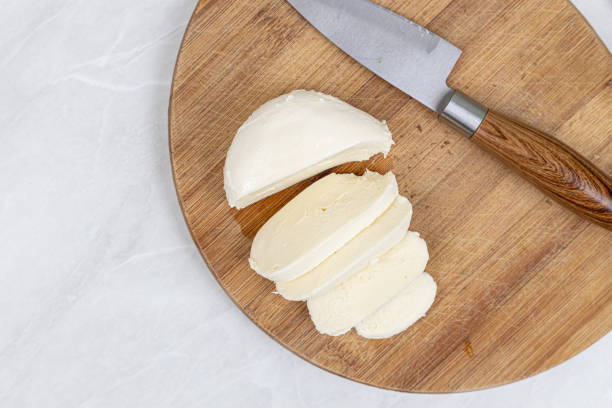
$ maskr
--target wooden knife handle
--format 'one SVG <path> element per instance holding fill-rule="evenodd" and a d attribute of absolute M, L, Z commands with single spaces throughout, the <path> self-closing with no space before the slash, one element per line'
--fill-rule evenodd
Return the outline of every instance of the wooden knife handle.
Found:
<path fill-rule="evenodd" d="M 529 126 L 515 121 L 495 112 L 488 111 L 482 122 L 471 137 L 472 141 L 500 159 L 557 201 L 582 216 L 612 231 L 612 179 L 582 156 L 555 138 Z"/>

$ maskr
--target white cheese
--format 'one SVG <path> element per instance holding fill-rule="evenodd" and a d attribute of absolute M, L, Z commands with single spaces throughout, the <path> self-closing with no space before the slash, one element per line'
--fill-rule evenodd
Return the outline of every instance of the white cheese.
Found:
<path fill-rule="evenodd" d="M 362 177 L 351 174 L 330 174 L 314 183 L 299 194 L 269 219 L 256 234 L 251 248 L 250 265 L 256 272 L 265 277 L 280 282 L 292 280 L 311 270 L 340 248 L 378 218 L 391 205 L 398 195 L 398 189 L 395 177 L 391 172 L 384 175 L 367 171 Z"/>
<path fill-rule="evenodd" d="M 412 206 L 405 197 L 398 196 L 390 208 L 385 211 L 378 219 L 317 266 L 312 270 L 294 280 L 286 282 L 277 282 L 276 291 L 288 300 L 304 300 L 335 286 L 342 281 L 365 267 L 374 260 L 385 253 L 400 241 L 405 235 L 408 229 L 412 213 Z"/>
<path fill-rule="evenodd" d="M 418 233 L 408 232 L 402 240 L 389 251 L 379 258 L 378 262 L 365 268 L 330 290 L 320 295 L 308 299 L 307 303 L 311 318 L 318 331 L 324 334 L 339 335 L 347 332 L 354 326 L 386 304 L 411 283 L 417 276 L 423 272 L 429 257 L 425 241 L 419 237 Z"/>
<path fill-rule="evenodd" d="M 368 114 L 334 97 L 314 91 L 297 90 L 271 100 L 259 107 L 238 130 L 227 153 L 224 169 L 224 185 L 229 206 L 242 208 L 322 171 L 346 162 L 365 160 L 378 153 L 388 154 L 393 141 L 387 125 Z"/>
<path fill-rule="evenodd" d="M 423 317 L 434 301 L 436 295 L 437 285 L 431 276 L 426 273 L 422 273 L 405 289 L 388 303 L 356 325 L 356 330 L 359 335 L 368 338 L 385 338 L 390 337 L 401 332 Z"/>

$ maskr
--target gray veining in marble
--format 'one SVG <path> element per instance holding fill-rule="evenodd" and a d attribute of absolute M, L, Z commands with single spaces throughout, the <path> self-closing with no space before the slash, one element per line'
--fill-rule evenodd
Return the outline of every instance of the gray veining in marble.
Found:
<path fill-rule="evenodd" d="M 257 328 L 233 305 L 206 269 L 186 229 L 172 186 L 167 146 L 167 106 L 171 76 L 179 42 L 196 0 L 42 0 L 3 0 L 0 15 L 0 341 L 0 407 L 255 407 L 491 407 L 514 406 L 564 407 L 612 405 L 612 334 L 562 365 L 527 380 L 485 391 L 452 395 L 412 395 L 381 390 L 348 381 L 310 365 L 283 348 Z M 612 42 L 612 3 L 608 0 L 575 0 L 609 46 Z"/>

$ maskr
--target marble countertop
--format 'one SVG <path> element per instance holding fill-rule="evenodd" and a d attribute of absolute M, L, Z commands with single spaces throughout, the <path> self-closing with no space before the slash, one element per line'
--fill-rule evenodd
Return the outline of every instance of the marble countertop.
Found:
<path fill-rule="evenodd" d="M 0 17 L 0 142 L 0 396 L 0 407 L 281 407 L 479 407 L 528 406 L 541 407 L 612 406 L 612 337 L 611 333 L 574 358 L 535 377 L 490 390 L 448 395 L 404 394 L 361 385 L 320 370 L 290 353 L 261 331 L 237 309 L 208 272 L 187 231 L 175 195 L 168 158 L 167 111 L 170 84 L 177 48 L 196 0 L 143 0 L 130 2 L 118 0 L 4 0 Z M 610 48 L 612 44 L 612 3 L 608 0 L 574 0 Z"/>

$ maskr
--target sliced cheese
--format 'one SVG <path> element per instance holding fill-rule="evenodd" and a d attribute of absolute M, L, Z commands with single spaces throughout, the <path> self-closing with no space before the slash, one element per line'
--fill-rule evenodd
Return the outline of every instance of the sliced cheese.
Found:
<path fill-rule="evenodd" d="M 417 276 L 423 272 L 428 259 L 428 253 L 425 241 L 419 237 L 418 233 L 408 232 L 404 238 L 374 264 L 367 267 L 330 290 L 320 295 L 308 299 L 307 303 L 311 318 L 319 332 L 330 335 L 339 335 L 347 332 L 354 326 L 386 304 L 411 283 Z"/>
<path fill-rule="evenodd" d="M 391 205 L 398 195 L 398 189 L 395 177 L 391 172 L 384 175 L 367 171 L 362 177 L 351 174 L 330 174 L 314 183 L 299 194 L 269 219 L 256 234 L 251 248 L 250 265 L 259 274 L 267 278 L 280 282 L 292 280 L 311 270 L 340 248 L 378 218 Z"/>
<path fill-rule="evenodd" d="M 346 162 L 365 160 L 378 153 L 388 154 L 393 141 L 387 125 L 368 114 L 334 97 L 315 91 L 297 90 L 271 100 L 259 107 L 238 130 L 227 153 L 224 169 L 224 185 L 229 206 L 242 208 L 322 171 Z"/>
<path fill-rule="evenodd" d="M 390 208 L 385 211 L 378 219 L 317 266 L 310 271 L 294 280 L 286 282 L 277 282 L 276 291 L 288 300 L 304 300 L 335 286 L 340 282 L 367 266 L 369 262 L 374 261 L 398 243 L 405 235 L 408 229 L 412 213 L 412 207 L 409 201 L 404 197 L 398 196 Z"/>
<path fill-rule="evenodd" d="M 356 330 L 358 334 L 364 337 L 377 339 L 390 337 L 401 332 L 423 317 L 434 301 L 436 295 L 437 285 L 431 276 L 426 273 L 422 273 L 406 288 L 388 303 L 356 325 Z"/>

